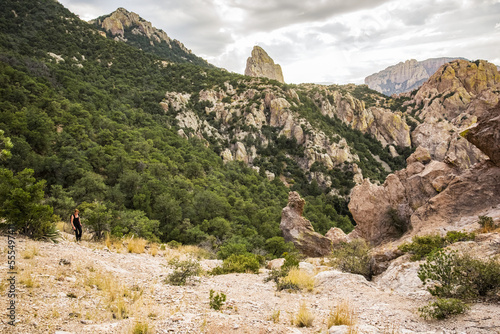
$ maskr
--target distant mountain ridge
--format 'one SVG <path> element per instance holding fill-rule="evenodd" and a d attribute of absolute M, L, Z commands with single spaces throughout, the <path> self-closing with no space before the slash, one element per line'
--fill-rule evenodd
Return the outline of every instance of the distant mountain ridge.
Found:
<path fill-rule="evenodd" d="M 388 96 L 411 91 L 418 88 L 438 70 L 441 65 L 457 59 L 467 60 L 465 58 L 455 57 L 443 57 L 441 58 L 433 58 L 422 61 L 418 61 L 414 59 L 408 60 L 401 62 L 396 65 L 390 66 L 379 72 L 371 75 L 365 78 L 365 83 L 370 88 Z"/>
<path fill-rule="evenodd" d="M 195 55 L 179 41 L 171 38 L 163 30 L 153 27 L 152 23 L 143 19 L 137 14 L 120 7 L 111 14 L 102 16 L 89 22 L 105 32 L 107 36 L 113 38 L 118 41 L 122 41 L 146 52 L 151 53 L 177 63 L 182 63 L 186 62 L 206 67 L 214 67 L 205 60 Z"/>

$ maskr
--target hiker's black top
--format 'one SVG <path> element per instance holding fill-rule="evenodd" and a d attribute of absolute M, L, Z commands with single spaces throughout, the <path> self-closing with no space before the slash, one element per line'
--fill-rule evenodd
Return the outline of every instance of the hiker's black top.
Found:
<path fill-rule="evenodd" d="M 79 216 L 77 217 L 73 215 L 72 214 L 73 220 L 73 225 L 78 226 L 76 225 L 80 225 L 80 218 Z"/>

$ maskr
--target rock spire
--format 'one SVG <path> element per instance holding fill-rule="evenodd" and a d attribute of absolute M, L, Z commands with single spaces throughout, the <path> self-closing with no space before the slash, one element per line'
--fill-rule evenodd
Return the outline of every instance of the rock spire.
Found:
<path fill-rule="evenodd" d="M 247 63 L 245 71 L 245 75 L 256 77 L 264 77 L 278 81 L 284 83 L 283 73 L 280 65 L 274 63 L 273 59 L 259 46 L 254 46 L 251 55 L 252 56 L 247 59 Z"/>

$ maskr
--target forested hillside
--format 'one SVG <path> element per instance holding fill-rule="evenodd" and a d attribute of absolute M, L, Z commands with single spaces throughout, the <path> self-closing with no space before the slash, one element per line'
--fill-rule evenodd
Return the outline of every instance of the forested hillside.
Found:
<path fill-rule="evenodd" d="M 335 225 L 347 232 L 353 228 L 346 205 L 347 195 L 354 184 L 352 163 L 357 163 L 365 176 L 382 181 L 388 173 L 379 162 L 384 161 L 394 169 L 403 168 L 405 156 L 394 157 L 372 136 L 353 129 L 335 116 L 322 115 L 318 102 L 332 98 L 334 90 L 343 96 L 361 94 L 358 90 L 349 92 L 343 87 L 331 87 L 329 93 L 232 74 L 217 68 L 204 68 L 189 64 L 166 64 L 160 56 L 102 36 L 96 28 L 81 20 L 58 3 L 50 0 L 25 1 L 5 0 L 0 5 L 0 128 L 13 144 L 10 158 L 2 158 L 1 214 L 33 236 L 42 237 L 50 228 L 34 233 L 33 227 L 41 224 L 40 220 L 67 219 L 77 205 L 98 236 L 106 230 L 119 237 L 131 233 L 148 239 L 203 244 L 208 247 L 235 246 L 249 251 L 279 255 L 285 248 L 279 228 L 281 209 L 285 206 L 289 189 L 298 190 L 307 202 L 305 213 L 317 231 L 324 233 Z M 296 89 L 299 100 L 289 97 L 293 111 L 305 119 L 312 128 L 304 127 L 306 132 L 321 132 L 333 142 L 345 140 L 354 160 L 327 166 L 319 159 L 309 168 L 302 161 L 305 146 L 279 133 L 272 125 L 259 128 L 259 136 L 235 139 L 244 125 L 235 118 L 229 122 L 222 122 L 205 111 L 212 106 L 199 97 L 200 91 L 235 90 L 233 95 L 251 89 L 256 90 L 256 104 L 270 92 L 277 95 Z M 191 134 L 180 136 L 179 112 L 165 101 L 166 91 L 192 96 L 185 106 L 223 135 L 217 139 Z M 254 141 L 257 155 L 252 164 L 239 161 L 223 162 L 220 152 L 241 140 Z M 35 217 L 15 218 L 18 210 L 32 210 Z M 326 186 L 317 182 L 319 172 L 330 181 Z M 362 94 L 369 104 L 373 94 L 369 91 Z M 277 176 L 271 182 L 264 171 L 272 172 Z M 402 153 L 409 154 L 409 147 L 396 147 Z M 379 97 L 378 104 L 390 104 L 386 98 Z M 21 193 L 26 195 L 21 202 L 17 196 Z M 42 210 L 45 214 L 36 216 L 36 210 Z M 225 102 L 231 103 L 231 96 Z"/>

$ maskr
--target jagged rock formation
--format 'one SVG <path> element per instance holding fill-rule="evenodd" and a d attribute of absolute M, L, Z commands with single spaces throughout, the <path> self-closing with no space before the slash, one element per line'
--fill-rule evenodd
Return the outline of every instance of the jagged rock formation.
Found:
<path fill-rule="evenodd" d="M 245 75 L 256 77 L 263 77 L 279 81 L 279 82 L 284 83 L 283 73 L 280 65 L 274 63 L 273 59 L 259 46 L 254 46 L 251 55 L 247 60 Z"/>
<path fill-rule="evenodd" d="M 407 160 L 408 168 L 389 175 L 383 185 L 379 186 L 371 183 L 369 179 L 365 179 L 362 184 L 354 188 L 351 197 L 349 208 L 357 225 L 351 237 L 361 237 L 375 245 L 390 240 L 397 238 L 410 227 L 410 218 L 418 208 L 424 205 L 430 199 L 446 188 L 457 172 L 452 165 L 437 161 L 431 161 L 429 152 L 425 149 L 420 147 Z"/>
<path fill-rule="evenodd" d="M 282 216 L 280 225 L 285 241 L 294 243 L 295 247 L 305 255 L 311 257 L 315 257 L 326 256 L 331 252 L 332 244 L 331 240 L 314 231 L 314 229 L 309 221 L 302 216 L 305 202 L 297 192 L 290 192 L 288 205 L 282 210 Z"/>
<path fill-rule="evenodd" d="M 404 105 L 408 107 L 406 113 L 414 116 L 422 121 L 411 134 L 413 146 L 422 146 L 428 149 L 433 159 L 452 163 L 463 169 L 467 168 L 486 159 L 485 155 L 473 145 L 458 134 L 476 122 L 478 118 L 498 103 L 500 95 L 500 73 L 496 70 L 496 66 L 486 61 L 469 62 L 462 60 L 457 60 L 442 66 L 415 94 L 404 93 L 403 97 L 409 99 Z"/>
<path fill-rule="evenodd" d="M 374 244 L 380 244 L 397 236 L 398 228 L 401 224 L 408 224 L 409 235 L 434 233 L 440 231 L 462 229 L 472 225 L 476 226 L 477 216 L 486 215 L 498 219 L 500 215 L 500 167 L 498 163 L 499 145 L 498 136 L 500 124 L 499 106 L 483 114 L 478 125 L 467 132 L 467 137 L 478 145 L 481 150 L 489 155 L 491 159 L 478 164 L 472 168 L 462 171 L 451 164 L 432 160 L 428 151 L 421 147 L 408 159 L 408 167 L 389 176 L 382 186 L 373 185 L 367 180 L 353 189 L 349 208 L 358 225 L 349 237 L 360 236 Z"/>
<path fill-rule="evenodd" d="M 377 73 L 371 75 L 365 78 L 365 83 L 370 88 L 388 96 L 411 91 L 419 87 L 444 64 L 457 59 L 464 59 L 462 58 L 451 58 L 446 57 L 442 58 L 433 58 L 422 61 L 418 61 L 414 59 L 408 60 L 389 67 Z"/>
<path fill-rule="evenodd" d="M 135 13 L 120 7 L 112 13 L 90 21 L 90 23 L 101 29 L 116 40 L 128 43 L 145 51 L 154 53 L 175 62 L 189 62 L 208 67 L 213 66 L 195 55 L 179 41 L 171 38 L 163 30 L 153 27 L 151 22 L 145 20 Z"/>

